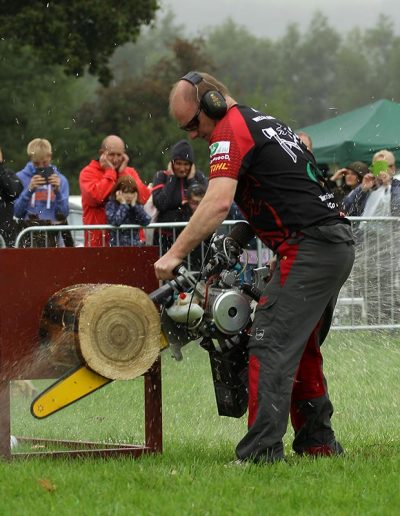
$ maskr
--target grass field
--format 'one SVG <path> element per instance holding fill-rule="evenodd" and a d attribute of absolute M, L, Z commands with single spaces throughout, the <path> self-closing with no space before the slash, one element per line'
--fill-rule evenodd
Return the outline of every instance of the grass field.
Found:
<path fill-rule="evenodd" d="M 246 417 L 239 420 L 218 417 L 216 410 L 207 353 L 193 345 L 186 347 L 184 362 L 176 363 L 164 351 L 163 360 L 163 402 L 164 454 L 135 460 L 126 458 L 107 460 L 62 460 L 36 459 L 22 462 L 0 463 L 0 515 L 223 515 L 293 514 L 304 515 L 400 515 L 400 395 L 399 391 L 400 345 L 398 337 L 380 334 L 333 332 L 324 346 L 325 370 L 329 380 L 330 394 L 335 405 L 334 428 L 347 453 L 343 457 L 313 460 L 294 456 L 290 448 L 292 435 L 289 429 L 285 439 L 287 462 L 268 466 L 231 466 L 235 445 L 246 429 Z M 138 442 L 143 442 L 143 381 L 139 379 L 131 382 L 114 382 L 96 393 L 43 421 L 34 421 L 29 412 L 29 400 L 13 398 L 12 434 L 52 438 Z M 49 382 L 37 381 L 35 385 L 44 387 Z"/>

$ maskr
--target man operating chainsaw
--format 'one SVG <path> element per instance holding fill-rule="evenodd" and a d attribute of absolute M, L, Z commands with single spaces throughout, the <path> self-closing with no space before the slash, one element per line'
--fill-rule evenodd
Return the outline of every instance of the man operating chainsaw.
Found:
<path fill-rule="evenodd" d="M 249 345 L 249 395 L 248 432 L 237 445 L 236 454 L 239 461 L 272 462 L 284 459 L 283 439 L 290 414 L 295 433 L 293 448 L 296 453 L 317 456 L 337 455 L 343 452 L 331 426 L 333 407 L 328 395 L 327 384 L 323 373 L 320 347 L 328 332 L 339 290 L 349 274 L 354 260 L 353 239 L 349 221 L 340 214 L 311 153 L 291 129 L 275 118 L 251 108 L 237 104 L 223 84 L 207 73 L 189 72 L 173 86 L 170 96 L 170 112 L 191 138 L 202 138 L 208 142 L 210 153 L 210 178 L 208 190 L 189 223 L 170 250 L 154 264 L 158 279 L 167 280 L 174 276 L 174 270 L 194 248 L 220 225 L 235 201 L 258 237 L 277 255 L 276 268 L 257 305 Z"/>

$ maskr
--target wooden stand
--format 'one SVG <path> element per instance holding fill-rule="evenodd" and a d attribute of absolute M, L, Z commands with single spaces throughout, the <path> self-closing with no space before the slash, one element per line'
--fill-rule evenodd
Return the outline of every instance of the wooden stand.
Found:
<path fill-rule="evenodd" d="M 158 249 L 150 247 L 142 248 L 119 248 L 0 249 L 0 268 L 3 272 L 0 284 L 0 456 L 6 459 L 23 458 L 42 455 L 56 457 L 68 455 L 73 457 L 129 455 L 135 457 L 148 453 L 162 452 L 161 379 L 161 364 L 159 358 L 144 375 L 145 403 L 145 445 L 128 444 L 108 445 L 75 441 L 36 439 L 27 437 L 20 440 L 59 444 L 77 449 L 60 452 L 20 453 L 10 453 L 10 381 L 21 379 L 58 378 L 67 371 L 65 366 L 54 364 L 47 360 L 35 361 L 31 358 L 40 354 L 40 344 L 39 329 L 42 312 L 49 299 L 60 290 L 75 284 L 92 283 L 123 284 L 143 289 L 147 293 L 157 289 L 158 283 L 153 272 L 153 263 L 158 259 Z"/>

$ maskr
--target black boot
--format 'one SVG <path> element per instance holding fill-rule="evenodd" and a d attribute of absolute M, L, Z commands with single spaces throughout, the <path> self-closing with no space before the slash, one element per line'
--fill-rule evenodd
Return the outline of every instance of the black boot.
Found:
<path fill-rule="evenodd" d="M 296 421 L 299 425 L 295 430 L 295 438 L 293 442 L 293 450 L 300 455 L 325 456 L 339 455 L 344 453 L 342 446 L 336 441 L 334 432 L 331 426 L 331 417 L 333 413 L 333 406 L 329 399 L 325 396 L 308 400 L 298 401 L 292 409 L 296 412 L 295 417 L 291 419 Z"/>

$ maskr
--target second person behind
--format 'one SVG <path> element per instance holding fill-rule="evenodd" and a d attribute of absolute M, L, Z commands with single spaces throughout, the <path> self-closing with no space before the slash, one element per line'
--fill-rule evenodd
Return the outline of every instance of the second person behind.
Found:
<path fill-rule="evenodd" d="M 154 205 L 158 211 L 157 222 L 176 222 L 182 220 L 181 212 L 183 207 L 187 202 L 187 191 L 190 186 L 195 183 L 207 186 L 207 180 L 202 171 L 196 169 L 193 150 L 189 142 L 185 140 L 180 140 L 171 148 L 171 157 L 166 170 L 161 170 L 156 173 L 153 180 L 153 187 L 152 192 Z M 173 230 L 162 230 L 162 249 L 163 253 L 173 244 Z M 154 244 L 159 245 L 159 235 L 156 231 Z"/>

